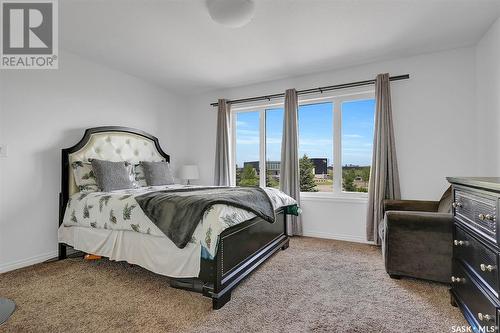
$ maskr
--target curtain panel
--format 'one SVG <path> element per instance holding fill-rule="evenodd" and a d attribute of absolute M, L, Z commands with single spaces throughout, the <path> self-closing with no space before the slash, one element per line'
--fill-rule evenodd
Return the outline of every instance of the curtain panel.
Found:
<path fill-rule="evenodd" d="M 231 181 L 232 166 L 231 163 L 231 108 L 229 103 L 224 99 L 219 99 L 218 103 L 216 145 L 215 168 L 214 179 L 214 185 L 221 186 L 231 186 Z"/>
<path fill-rule="evenodd" d="M 299 169 L 298 146 L 298 97 L 296 89 L 288 89 L 285 93 L 284 115 L 281 154 L 280 173 L 280 189 L 285 193 L 295 199 L 300 207 L 300 188 Z M 287 233 L 290 235 L 302 235 L 302 222 L 300 217 L 287 215 Z"/>
<path fill-rule="evenodd" d="M 381 242 L 378 231 L 380 226 L 383 222 L 383 199 L 401 199 L 395 143 L 392 113 L 389 73 L 377 75 L 375 85 L 375 96 L 376 102 L 374 135 L 372 163 L 370 175 L 368 197 L 367 224 L 366 229 L 368 241 L 374 241 L 378 246 Z"/>

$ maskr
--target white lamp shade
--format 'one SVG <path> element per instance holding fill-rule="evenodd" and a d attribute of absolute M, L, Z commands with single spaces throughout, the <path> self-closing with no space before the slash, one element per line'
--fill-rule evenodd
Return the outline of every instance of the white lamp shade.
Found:
<path fill-rule="evenodd" d="M 180 175 L 182 179 L 189 180 L 194 180 L 199 178 L 199 174 L 197 165 L 184 165 L 181 169 Z"/>

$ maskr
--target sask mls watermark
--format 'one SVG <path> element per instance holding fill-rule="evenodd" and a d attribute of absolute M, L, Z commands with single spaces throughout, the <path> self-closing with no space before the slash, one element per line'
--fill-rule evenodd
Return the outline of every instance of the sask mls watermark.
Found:
<path fill-rule="evenodd" d="M 0 0 L 1 33 L 0 58 L 1 56 L 0 68 L 5 69 L 58 69 L 58 29 L 57 0 L 28 0 L 24 1 L 6 0 Z"/>

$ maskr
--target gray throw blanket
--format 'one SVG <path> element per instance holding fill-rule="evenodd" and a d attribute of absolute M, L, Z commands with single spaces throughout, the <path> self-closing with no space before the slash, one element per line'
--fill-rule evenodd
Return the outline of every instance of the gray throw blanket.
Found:
<path fill-rule="evenodd" d="M 275 214 L 271 200 L 263 189 L 256 187 L 205 187 L 201 188 L 189 188 L 157 191 L 140 195 L 135 198 L 146 215 L 164 234 L 172 240 L 177 247 L 184 248 L 191 239 L 194 232 L 201 220 L 205 212 L 212 206 L 216 204 L 223 204 L 243 209 L 253 213 L 259 217 L 271 223 L 275 222 Z"/>

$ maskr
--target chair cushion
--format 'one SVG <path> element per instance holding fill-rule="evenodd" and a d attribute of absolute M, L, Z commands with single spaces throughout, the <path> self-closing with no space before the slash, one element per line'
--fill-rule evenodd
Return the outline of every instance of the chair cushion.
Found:
<path fill-rule="evenodd" d="M 451 185 L 444 193 L 439 201 L 438 212 L 443 213 L 451 213 L 452 203 L 452 194 Z"/>

